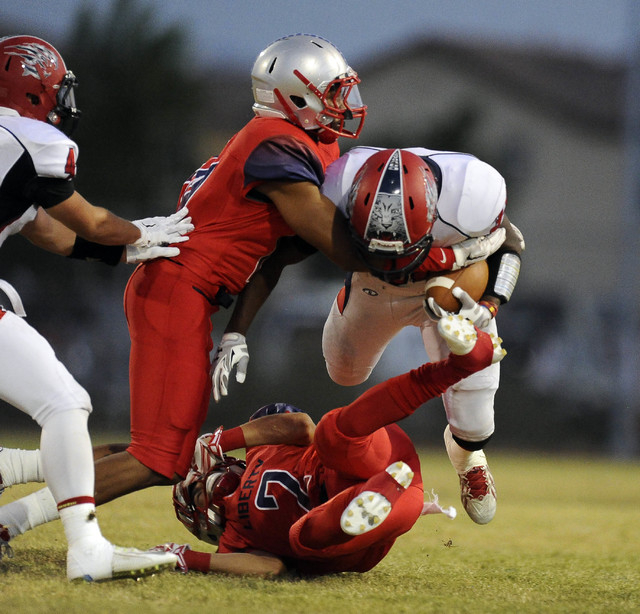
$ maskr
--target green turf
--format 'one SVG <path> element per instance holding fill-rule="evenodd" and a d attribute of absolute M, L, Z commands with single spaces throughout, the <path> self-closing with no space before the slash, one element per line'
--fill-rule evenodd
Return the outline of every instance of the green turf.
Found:
<path fill-rule="evenodd" d="M 457 480 L 443 450 L 422 455 L 425 484 L 437 490 L 442 504 L 456 506 L 460 515 L 454 521 L 440 515 L 421 518 L 411 532 L 399 539 L 387 558 L 368 574 L 345 574 L 315 579 L 286 578 L 276 581 L 195 575 L 168 572 L 136 582 L 128 580 L 92 585 L 69 585 L 65 578 L 65 541 L 58 521 L 14 540 L 15 558 L 0 563 L 0 613 L 117 613 L 129 612 L 224 613 L 423 613 L 611 613 L 640 612 L 640 465 L 582 458 L 558 458 L 493 454 L 490 459 L 498 490 L 498 516 L 487 526 L 475 526 L 461 509 L 458 498 Z M 195 547 L 194 538 L 173 518 L 169 488 L 154 488 L 110 503 L 98 510 L 103 534 L 120 545 L 146 547 L 165 541 L 189 542 Z M 2 505 L 29 491 L 31 487 L 15 487 L 6 491 L 1 500 Z"/>

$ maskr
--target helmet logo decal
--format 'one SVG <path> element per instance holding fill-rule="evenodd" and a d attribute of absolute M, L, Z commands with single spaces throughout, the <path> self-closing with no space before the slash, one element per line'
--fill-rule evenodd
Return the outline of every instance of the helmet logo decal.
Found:
<path fill-rule="evenodd" d="M 8 47 L 5 54 L 15 56 L 21 59 L 24 72 L 22 76 L 31 76 L 37 79 L 41 80 L 41 71 L 45 78 L 50 76 L 58 67 L 58 59 L 53 51 L 43 45 L 36 43 L 24 43 Z"/>
<path fill-rule="evenodd" d="M 402 176 L 400 162 L 400 153 L 397 149 L 392 155 L 389 160 L 374 200 L 366 231 L 368 236 L 376 236 L 380 238 L 405 242 L 409 241 L 409 236 L 404 217 Z"/>
<path fill-rule="evenodd" d="M 434 223 L 437 215 L 437 205 L 438 197 L 437 184 L 428 176 L 426 168 L 422 168 L 421 171 L 424 179 L 427 210 L 427 219 L 429 223 Z"/>
<path fill-rule="evenodd" d="M 408 238 L 405 225 L 403 223 L 402 198 L 399 194 L 385 194 L 379 193 L 373 206 L 367 230 L 368 235 L 384 236 L 405 242 Z"/>

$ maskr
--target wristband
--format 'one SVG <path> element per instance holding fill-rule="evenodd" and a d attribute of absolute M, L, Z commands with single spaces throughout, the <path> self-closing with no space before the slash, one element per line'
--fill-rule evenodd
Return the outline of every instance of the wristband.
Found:
<path fill-rule="evenodd" d="M 219 445 L 223 452 L 244 448 L 246 445 L 244 434 L 240 426 L 227 430 L 223 430 L 220 437 Z"/>
<path fill-rule="evenodd" d="M 108 246 L 88 241 L 77 235 L 71 252 L 68 257 L 70 258 L 103 262 L 111 266 L 117 265 L 120 261 L 124 249 L 124 245 Z"/>
<path fill-rule="evenodd" d="M 184 552 L 184 560 L 188 570 L 191 571 L 196 571 L 204 573 L 208 573 L 210 570 L 211 553 L 208 553 L 189 550 Z"/>
<path fill-rule="evenodd" d="M 488 301 L 482 300 L 477 303 L 478 304 L 488 309 L 491 314 L 492 318 L 495 318 L 498 312 L 498 306 Z"/>

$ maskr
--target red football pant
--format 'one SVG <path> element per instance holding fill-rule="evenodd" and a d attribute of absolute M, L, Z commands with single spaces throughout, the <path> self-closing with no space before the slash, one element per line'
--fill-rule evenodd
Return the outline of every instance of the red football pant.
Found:
<path fill-rule="evenodd" d="M 145 466 L 169 478 L 176 474 L 184 476 L 189 468 L 197 438 L 207 413 L 211 389 L 210 369 L 211 335 L 211 315 L 217 310 L 202 294 L 195 290 L 184 269 L 171 261 L 157 260 L 138 267 L 131 277 L 125 292 L 125 309 L 131 340 L 130 369 L 131 421 L 131 444 L 128 451 Z"/>

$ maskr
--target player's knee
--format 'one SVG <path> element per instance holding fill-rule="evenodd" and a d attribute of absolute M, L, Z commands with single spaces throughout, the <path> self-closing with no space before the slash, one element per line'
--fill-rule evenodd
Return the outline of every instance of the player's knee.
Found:
<path fill-rule="evenodd" d="M 349 368 L 325 361 L 327 371 L 332 381 L 342 386 L 353 386 L 358 385 L 366 381 L 369 377 L 372 371 L 372 368 L 358 369 Z"/>
<path fill-rule="evenodd" d="M 87 416 L 91 413 L 92 409 L 91 402 L 87 393 L 86 399 L 75 397 L 71 399 L 66 399 L 61 402 L 52 402 L 39 407 L 37 411 L 31 412 L 32 419 L 42 428 L 51 420 L 56 417 L 65 413 L 78 411 L 82 412 L 86 412 Z"/>

